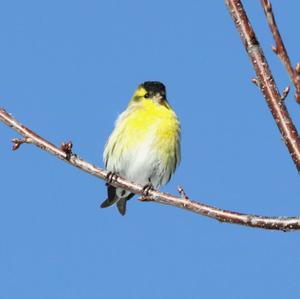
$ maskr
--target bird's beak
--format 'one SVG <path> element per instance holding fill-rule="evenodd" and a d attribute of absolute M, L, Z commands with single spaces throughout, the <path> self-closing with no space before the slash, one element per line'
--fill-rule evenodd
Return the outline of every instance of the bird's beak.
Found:
<path fill-rule="evenodd" d="M 153 96 L 153 100 L 159 104 L 162 104 L 164 102 L 165 98 L 165 96 L 160 94 L 161 93 L 157 93 L 157 94 Z"/>

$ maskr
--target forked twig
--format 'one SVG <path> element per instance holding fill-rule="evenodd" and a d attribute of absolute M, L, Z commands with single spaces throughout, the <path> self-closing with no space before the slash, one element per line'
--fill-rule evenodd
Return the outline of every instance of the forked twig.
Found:
<path fill-rule="evenodd" d="M 276 45 L 271 47 L 275 54 L 276 53 L 284 65 L 295 87 L 295 97 L 296 101 L 300 104 L 300 64 L 298 63 L 294 69 L 293 67 L 281 36 L 275 19 L 271 4 L 269 0 L 261 0 L 261 4 L 264 10 L 266 17 L 268 23 L 274 39 Z"/>
<path fill-rule="evenodd" d="M 281 133 L 283 139 L 297 168 L 298 172 L 300 171 L 300 139 L 296 128 L 288 112 L 285 104 L 283 100 L 285 95 L 281 96 L 276 85 L 272 74 L 270 70 L 266 59 L 254 32 L 250 22 L 243 7 L 241 0 L 225 0 L 226 4 L 244 45 L 247 53 L 252 63 L 256 73 L 256 77 L 254 81 L 261 91 L 264 96 L 275 121 Z M 285 94 L 288 93 L 286 89 Z M 278 51 L 280 51 L 277 46 Z"/>

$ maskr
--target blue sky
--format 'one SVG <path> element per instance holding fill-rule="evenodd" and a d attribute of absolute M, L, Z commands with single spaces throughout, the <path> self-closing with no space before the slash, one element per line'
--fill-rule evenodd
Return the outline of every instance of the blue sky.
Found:
<path fill-rule="evenodd" d="M 163 190 L 174 194 L 180 183 L 191 198 L 227 209 L 266 215 L 298 215 L 300 210 L 299 193 L 299 176 L 283 143 L 263 97 L 250 80 L 254 73 L 223 1 L 148 1 L 126 0 L 20 1 L 1 1 L 0 20 L 1 45 L 0 50 L 0 104 L 26 125 L 56 144 L 72 139 L 76 154 L 102 167 L 102 150 L 116 117 L 125 107 L 137 85 L 146 80 L 160 80 L 167 86 L 168 98 L 182 122 L 182 164 L 171 181 Z M 31 146 L 25 145 L 17 152 L 10 152 L 10 139 L 19 135 L 0 124 L 1 199 L 0 204 L 0 299 L 28 298 L 60 299 L 103 298 L 207 298 L 287 298 L 299 294 L 300 257 L 299 253 L 300 233 L 272 232 L 224 224 L 174 208 L 131 200 L 126 217 L 121 217 L 114 208 L 102 210 L 98 206 L 106 197 L 104 183 Z M 289 84 L 289 79 L 280 62 L 271 50 L 272 40 L 259 1 L 244 1 L 250 18 L 266 53 L 280 90 Z M 282 34 L 293 62 L 300 58 L 299 33 L 295 24 L 300 7 L 300 2 L 273 0 L 273 5 Z M 290 94 L 286 102 L 296 124 L 300 129 L 300 109 Z"/>

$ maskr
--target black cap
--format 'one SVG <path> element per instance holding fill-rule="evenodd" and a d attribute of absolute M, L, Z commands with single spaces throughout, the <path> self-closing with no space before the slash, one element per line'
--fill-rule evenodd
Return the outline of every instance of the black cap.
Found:
<path fill-rule="evenodd" d="M 156 81 L 147 81 L 140 85 L 143 87 L 144 87 L 147 92 L 150 92 L 164 94 L 166 93 L 165 85 L 163 83 Z"/>

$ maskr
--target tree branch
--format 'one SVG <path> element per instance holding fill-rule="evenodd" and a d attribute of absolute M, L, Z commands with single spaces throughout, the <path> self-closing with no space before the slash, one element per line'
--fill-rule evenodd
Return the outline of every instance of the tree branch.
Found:
<path fill-rule="evenodd" d="M 291 231 L 300 229 L 300 217 L 267 217 L 255 215 L 249 215 L 217 208 L 198 202 L 189 199 L 181 187 L 179 187 L 178 191 L 180 195 L 179 197 L 173 195 L 152 190 L 151 189 L 145 200 L 177 207 L 183 209 L 224 222 L 252 227 L 267 229 L 272 230 Z M 24 126 L 3 109 L 0 108 L 0 121 L 13 129 L 23 136 L 23 139 L 13 139 L 13 149 L 15 150 L 25 143 L 32 144 L 62 160 L 96 177 L 104 180 L 107 178 L 108 172 L 85 161 L 72 152 L 72 142 L 62 144 L 60 149 L 28 128 Z M 136 194 L 143 194 L 143 187 L 119 177 L 112 179 L 111 184 L 116 187 L 120 187 L 130 191 Z"/>
<path fill-rule="evenodd" d="M 300 64 L 298 63 L 294 69 L 291 62 L 283 41 L 281 36 L 273 13 L 272 6 L 269 0 L 261 0 L 261 4 L 264 10 L 268 24 L 272 33 L 276 46 L 273 46 L 272 49 L 278 56 L 284 65 L 295 87 L 295 97 L 296 101 L 300 104 Z"/>
<path fill-rule="evenodd" d="M 248 18 L 240 0 L 225 0 L 226 4 L 244 45 L 248 55 L 251 60 L 256 73 L 256 84 L 260 89 L 264 96 L 271 112 L 281 133 L 283 139 L 297 168 L 298 172 L 300 171 L 300 139 L 296 128 L 290 116 L 279 92 L 265 57 Z"/>

